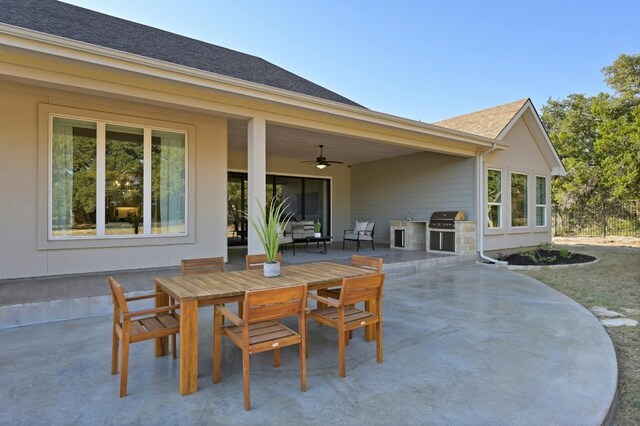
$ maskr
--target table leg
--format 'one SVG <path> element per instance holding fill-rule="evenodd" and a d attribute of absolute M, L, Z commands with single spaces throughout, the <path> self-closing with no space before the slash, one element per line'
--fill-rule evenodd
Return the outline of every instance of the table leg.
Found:
<path fill-rule="evenodd" d="M 168 341 L 168 337 L 155 338 L 155 356 L 158 357 L 167 355 L 169 350 Z M 158 307 L 168 306 L 169 302 L 169 296 L 162 291 L 156 283 L 156 293 L 163 293 L 155 298 L 155 306 Z"/>
<path fill-rule="evenodd" d="M 181 301 L 180 318 L 180 354 L 179 391 L 181 395 L 187 395 L 198 391 L 198 304 L 197 300 Z"/>
<path fill-rule="evenodd" d="M 369 325 L 365 326 L 365 340 L 368 341 L 372 341 L 376 340 L 376 324 L 371 324 L 373 325 Z M 374 313 L 376 313 L 376 304 L 371 301 L 365 301 L 365 310 Z"/>

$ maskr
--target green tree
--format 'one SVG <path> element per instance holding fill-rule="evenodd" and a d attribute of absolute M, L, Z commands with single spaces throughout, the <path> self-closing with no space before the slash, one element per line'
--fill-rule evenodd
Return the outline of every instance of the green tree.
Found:
<path fill-rule="evenodd" d="M 553 199 L 563 215 L 571 216 L 574 211 L 581 210 L 596 216 L 608 202 L 640 199 L 640 54 L 630 55 L 622 54 L 612 65 L 602 68 L 606 83 L 614 90 L 615 94 L 602 93 L 589 97 L 583 94 L 570 94 L 566 99 L 560 100 L 549 99 L 543 110 L 542 119 L 553 143 L 567 170 L 567 177 L 555 179 L 553 183 Z"/>

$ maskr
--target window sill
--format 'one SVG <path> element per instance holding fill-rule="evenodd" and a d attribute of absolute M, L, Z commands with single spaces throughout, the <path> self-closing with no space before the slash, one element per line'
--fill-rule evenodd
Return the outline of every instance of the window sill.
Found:
<path fill-rule="evenodd" d="M 530 233 L 532 232 L 531 228 L 527 226 L 528 227 L 513 227 L 508 229 L 508 234 L 519 234 Z"/>
<path fill-rule="evenodd" d="M 506 233 L 505 229 L 503 228 L 485 228 L 484 233 L 484 235 L 502 235 Z"/>
<path fill-rule="evenodd" d="M 120 237 L 95 237 L 79 239 L 70 238 L 66 239 L 58 239 L 52 240 L 46 239 L 38 241 L 38 250 L 76 249 L 95 248 L 114 248 L 167 245 L 195 243 L 195 237 L 190 235 L 172 236 L 154 236 Z"/>

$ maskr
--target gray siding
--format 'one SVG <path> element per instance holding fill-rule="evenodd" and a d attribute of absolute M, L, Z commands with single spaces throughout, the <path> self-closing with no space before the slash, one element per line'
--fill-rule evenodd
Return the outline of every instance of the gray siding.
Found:
<path fill-rule="evenodd" d="M 389 243 L 389 220 L 404 219 L 409 210 L 414 220 L 428 220 L 433 211 L 448 210 L 464 210 L 468 220 L 475 220 L 475 158 L 466 158 L 426 152 L 351 166 L 352 223 L 356 221 L 376 221 L 375 242 Z M 337 236 L 334 230 L 334 236 L 342 238 L 341 231 Z"/>

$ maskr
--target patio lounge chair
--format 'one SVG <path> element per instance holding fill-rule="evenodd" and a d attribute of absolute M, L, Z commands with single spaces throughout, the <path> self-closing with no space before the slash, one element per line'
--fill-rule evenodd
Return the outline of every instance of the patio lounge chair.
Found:
<path fill-rule="evenodd" d="M 114 306 L 112 344 L 112 375 L 118 374 L 118 360 L 119 350 L 121 355 L 120 368 L 120 387 L 119 394 L 121 398 L 127 395 L 128 366 L 129 362 L 129 347 L 131 343 L 152 339 L 171 336 L 172 338 L 173 358 L 176 359 L 176 336 L 179 332 L 180 318 L 175 312 L 179 308 L 179 304 L 132 312 L 129 311 L 127 302 L 153 298 L 165 294 L 159 293 L 125 298 L 123 288 L 113 277 L 108 277 Z"/>
<path fill-rule="evenodd" d="M 375 226 L 375 222 L 358 222 L 357 220 L 354 229 L 344 230 L 343 237 L 343 251 L 345 248 L 345 241 L 356 241 L 357 245 L 357 252 L 361 248 L 360 241 L 370 241 L 372 246 L 372 250 L 375 250 L 373 238 L 374 234 Z"/>
<path fill-rule="evenodd" d="M 383 363 L 382 330 L 382 308 L 381 304 L 384 279 L 384 273 L 359 277 L 347 278 L 343 279 L 342 288 L 339 300 L 325 298 L 309 293 L 308 297 L 328 306 L 327 308 L 320 308 L 310 311 L 309 317 L 324 324 L 336 329 L 338 333 L 339 377 L 346 377 L 346 356 L 345 349 L 348 339 L 348 335 L 351 330 L 373 324 L 376 326 L 377 363 Z M 355 303 L 370 301 L 375 308 L 369 311 L 356 308 Z"/>
<path fill-rule="evenodd" d="M 244 394 L 244 409 L 250 411 L 250 355 L 271 350 L 274 350 L 274 367 L 280 367 L 280 348 L 299 344 L 300 374 L 300 385 L 301 391 L 305 392 L 307 387 L 306 380 L 306 310 L 307 288 L 305 284 L 296 286 L 246 292 L 243 304 L 244 308 L 242 319 L 222 306 L 216 306 L 214 318 L 214 364 L 213 383 L 219 383 L 220 377 L 222 350 L 221 344 L 223 335 L 242 350 Z M 298 316 L 298 332 L 280 322 L 281 318 Z M 223 326 L 223 317 L 232 323 L 227 326 Z"/>

